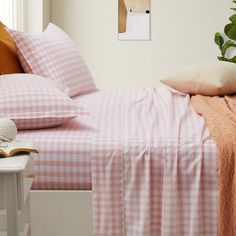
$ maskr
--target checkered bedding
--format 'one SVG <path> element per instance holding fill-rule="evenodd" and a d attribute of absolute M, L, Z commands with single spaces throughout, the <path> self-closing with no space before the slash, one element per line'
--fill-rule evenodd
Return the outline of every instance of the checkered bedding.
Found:
<path fill-rule="evenodd" d="M 88 115 L 83 115 L 61 127 L 52 129 L 20 132 L 19 138 L 29 139 L 35 141 L 40 153 L 35 159 L 35 169 L 37 177 L 33 189 L 90 189 L 92 184 L 93 192 L 94 236 L 147 236 L 151 235 L 164 236 L 217 236 L 217 151 L 215 143 L 211 139 L 203 118 L 198 115 L 191 106 L 189 96 L 182 95 L 165 88 L 134 91 L 100 91 L 75 98 L 76 101 L 88 111 Z"/>

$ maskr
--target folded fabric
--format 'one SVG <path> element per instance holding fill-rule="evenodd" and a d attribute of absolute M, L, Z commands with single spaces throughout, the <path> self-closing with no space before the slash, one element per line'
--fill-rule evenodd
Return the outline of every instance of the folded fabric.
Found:
<path fill-rule="evenodd" d="M 0 74 L 20 73 L 23 73 L 23 70 L 20 63 L 18 59 L 17 52 L 14 40 L 13 39 L 7 30 L 4 24 L 0 22 Z"/>
<path fill-rule="evenodd" d="M 9 75 L 0 75 L 0 86 L 1 90 L 0 97 L 0 118 L 5 118 L 12 119 L 16 124 L 18 129 L 32 129 L 45 128 L 57 126 L 62 124 L 82 113 L 82 108 L 79 108 L 73 100 L 64 92 L 67 88 L 52 80 L 47 79 L 40 76 L 29 74 L 9 74 Z"/>
<path fill-rule="evenodd" d="M 236 133 L 236 95 L 220 97 L 210 97 L 198 95 L 191 97 L 191 102 L 195 110 L 204 117 L 212 136 L 217 145 L 218 155 L 218 166 L 217 168 L 218 184 L 218 236 L 232 236 L 236 235 L 236 177 L 235 173 L 236 167 L 236 151 L 235 147 Z"/>
<path fill-rule="evenodd" d="M 18 56 L 26 73 L 31 73 L 55 80 L 70 88 L 70 92 L 69 94 L 71 97 L 82 94 L 83 94 L 97 90 L 92 77 L 82 57 L 71 40 L 68 35 L 55 25 L 50 23 L 44 32 L 39 35 L 33 35 L 13 30 L 9 30 L 16 43 L 18 50 Z"/>
<path fill-rule="evenodd" d="M 182 69 L 176 73 L 160 81 L 172 88 L 184 93 L 205 95 L 207 96 L 211 96 L 224 95 L 236 93 L 236 64 L 225 62 L 215 61 L 217 62 L 209 62 L 196 64 Z"/>

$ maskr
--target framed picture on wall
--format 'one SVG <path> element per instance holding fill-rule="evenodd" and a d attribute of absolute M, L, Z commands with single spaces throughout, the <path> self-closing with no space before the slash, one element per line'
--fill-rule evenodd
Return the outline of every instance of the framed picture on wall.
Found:
<path fill-rule="evenodd" d="M 118 39 L 121 40 L 150 40 L 151 36 L 150 23 L 150 11 L 151 13 L 150 4 L 150 0 L 118 0 Z"/>

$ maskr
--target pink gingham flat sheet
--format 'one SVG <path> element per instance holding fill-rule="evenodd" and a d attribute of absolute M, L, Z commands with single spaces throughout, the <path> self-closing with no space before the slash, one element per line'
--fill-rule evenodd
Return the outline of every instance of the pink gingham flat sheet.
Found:
<path fill-rule="evenodd" d="M 58 128 L 44 130 L 20 132 L 19 138 L 34 140 L 40 152 L 34 159 L 35 170 L 37 176 L 33 189 L 89 189 L 93 188 L 93 208 L 94 236 L 189 236 L 217 236 L 217 148 L 210 135 L 203 118 L 196 113 L 191 106 L 189 97 L 165 88 L 133 91 L 100 91 L 75 98 L 78 104 L 88 111 L 87 115 L 80 116 L 67 124 Z"/>

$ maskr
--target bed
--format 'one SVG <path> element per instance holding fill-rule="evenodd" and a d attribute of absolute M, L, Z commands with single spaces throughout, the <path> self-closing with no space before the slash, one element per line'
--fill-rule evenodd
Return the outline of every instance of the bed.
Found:
<path fill-rule="evenodd" d="M 53 204 L 58 201 L 60 191 L 69 192 L 69 197 L 54 213 L 53 220 L 49 221 L 44 216 L 47 209 L 44 202 L 36 201 L 40 217 L 49 224 L 47 233 L 41 231 L 47 227 L 41 225 L 37 235 L 64 235 L 68 232 L 72 235 L 92 235 L 91 228 L 95 236 L 131 236 L 156 235 L 160 236 L 235 235 L 236 204 L 235 152 L 236 97 L 232 95 L 236 90 L 235 78 L 236 74 L 235 65 L 224 62 L 212 62 L 194 65 L 162 80 L 164 84 L 183 93 L 166 88 L 119 91 L 106 90 L 99 91 L 85 62 L 68 35 L 56 26 L 50 23 L 42 34 L 34 35 L 7 29 L 1 24 L 2 31 L 6 34 L 13 46 L 6 52 L 13 60 L 3 61 L 2 65 L 13 64 L 1 76 L 1 98 L 0 109 L 2 117 L 12 119 L 20 131 L 17 138 L 34 141 L 40 153 L 34 156 L 34 165 L 36 177 L 33 188 L 38 193 L 45 191 L 54 191 L 55 196 L 51 198 Z M 76 214 L 66 216 L 66 223 L 74 219 L 75 231 L 65 230 L 65 222 L 56 222 L 57 217 L 65 214 L 61 206 L 76 210 Z M 84 221 L 86 209 L 93 209 L 93 213 L 89 214 L 89 223 L 93 217 L 93 225 Z M 86 230 L 80 230 L 83 223 L 88 226 Z M 62 230 L 55 231 L 60 225 Z"/>
<path fill-rule="evenodd" d="M 121 91 L 106 90 L 100 91 L 73 98 L 77 103 L 85 108 L 87 113 L 82 115 L 62 126 L 54 128 L 19 132 L 18 138 L 31 140 L 35 142 L 40 154 L 34 157 L 34 162 L 36 177 L 33 187 L 34 190 L 93 190 L 95 198 L 92 205 L 99 211 L 94 213 L 94 228 L 103 228 L 99 235 L 121 235 L 119 224 L 119 214 L 125 215 L 127 235 L 155 235 L 189 235 L 217 235 L 217 148 L 209 133 L 203 118 L 194 111 L 190 103 L 190 97 L 166 88 L 137 90 Z M 126 190 L 122 192 L 124 199 L 124 212 L 117 211 L 119 202 L 106 200 L 117 196 L 116 188 L 119 192 L 120 187 Z M 109 174 L 114 173 L 115 178 L 108 182 L 100 172 L 105 170 L 102 156 L 107 156 L 110 170 Z M 120 159 L 126 163 L 122 174 L 123 181 L 119 179 L 121 173 L 118 169 Z M 107 226 L 97 218 L 101 214 L 109 217 Z M 115 185 L 116 189 L 110 192 L 115 195 L 108 196 L 102 186 L 108 189 Z M 108 228 L 111 222 L 118 222 L 113 229 Z"/>

